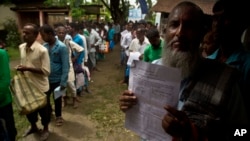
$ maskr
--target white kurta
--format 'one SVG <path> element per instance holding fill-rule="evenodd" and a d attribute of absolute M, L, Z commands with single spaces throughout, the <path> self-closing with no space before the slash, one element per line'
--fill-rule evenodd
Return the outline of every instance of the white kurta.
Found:
<path fill-rule="evenodd" d="M 68 82 L 76 81 L 75 80 L 75 75 L 73 67 L 73 62 L 72 64 L 71 56 L 72 52 L 71 49 L 76 52 L 78 53 L 84 51 L 84 48 L 80 46 L 76 43 L 70 40 L 64 40 L 64 42 L 69 49 L 69 62 L 70 66 L 68 76 Z"/>

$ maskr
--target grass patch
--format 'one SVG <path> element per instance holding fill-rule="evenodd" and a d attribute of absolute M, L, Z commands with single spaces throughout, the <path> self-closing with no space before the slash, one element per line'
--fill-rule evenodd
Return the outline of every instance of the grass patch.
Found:
<path fill-rule="evenodd" d="M 18 133 L 17 136 L 17 140 L 21 139 L 22 138 L 22 134 L 27 130 L 30 125 L 28 121 L 28 120 L 25 115 L 21 115 L 17 114 L 20 112 L 17 110 L 17 107 L 14 101 L 13 103 L 14 117 L 15 121 L 15 125 Z"/>
<path fill-rule="evenodd" d="M 12 61 L 20 59 L 20 55 L 19 50 L 18 48 L 9 47 L 8 46 L 7 51 L 11 62 Z"/>
<path fill-rule="evenodd" d="M 96 130 L 97 128 L 96 136 L 97 138 L 102 140 L 103 141 L 107 141 L 114 137 L 116 137 L 111 140 L 120 141 L 130 141 L 139 140 L 139 137 L 132 132 L 128 130 L 124 127 L 125 118 L 125 114 L 124 113 L 120 111 L 118 102 L 120 94 L 126 89 L 126 86 L 122 85 L 120 85 L 116 83 L 117 84 L 110 85 L 106 87 L 100 87 L 103 89 L 99 89 L 96 93 L 97 96 L 98 94 L 98 98 L 95 95 L 95 99 L 99 99 L 97 100 L 100 102 L 95 102 L 95 108 L 91 108 L 91 113 L 88 113 L 90 117 L 91 120 L 96 123 Z"/>

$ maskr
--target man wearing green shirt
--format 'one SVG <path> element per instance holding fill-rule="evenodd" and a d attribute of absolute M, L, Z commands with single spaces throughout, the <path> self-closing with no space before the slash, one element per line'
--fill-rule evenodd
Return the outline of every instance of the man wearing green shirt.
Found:
<path fill-rule="evenodd" d="M 0 49 L 0 62 L 1 66 L 0 75 L 0 140 L 6 140 L 15 141 L 16 136 L 17 132 L 15 126 L 15 124 L 13 114 L 12 99 L 9 87 L 10 85 L 10 75 L 9 60 L 8 55 L 6 51 L 2 49 Z M 6 131 L 2 131 L 2 129 L 6 129 L 7 131 L 7 135 L 3 133 L 6 133 Z"/>
<path fill-rule="evenodd" d="M 150 45 L 145 48 L 144 53 L 143 60 L 146 62 L 151 62 L 160 58 L 161 58 L 161 56 L 162 48 L 164 44 L 163 40 L 160 39 L 160 35 L 158 30 L 156 29 L 152 29 L 147 32 L 146 37 L 149 39 Z"/>

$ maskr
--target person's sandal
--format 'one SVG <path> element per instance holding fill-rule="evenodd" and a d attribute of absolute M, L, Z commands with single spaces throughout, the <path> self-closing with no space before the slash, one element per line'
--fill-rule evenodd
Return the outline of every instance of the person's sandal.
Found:
<path fill-rule="evenodd" d="M 34 129 L 32 128 L 31 128 L 27 129 L 27 130 L 23 135 L 23 137 L 25 137 L 33 133 L 35 133 L 39 132 L 39 129 L 38 128 Z"/>
<path fill-rule="evenodd" d="M 63 122 L 64 121 L 62 117 L 57 117 L 56 120 L 56 126 L 62 126 Z"/>
<path fill-rule="evenodd" d="M 43 130 L 40 135 L 40 141 L 46 141 L 48 139 L 49 135 L 49 131 L 45 131 Z"/>

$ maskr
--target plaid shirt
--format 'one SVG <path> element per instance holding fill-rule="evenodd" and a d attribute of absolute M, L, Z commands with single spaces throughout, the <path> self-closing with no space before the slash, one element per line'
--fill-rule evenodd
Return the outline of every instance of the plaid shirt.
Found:
<path fill-rule="evenodd" d="M 224 140 L 227 135 L 222 133 L 224 130 L 223 126 L 228 125 L 236 125 L 245 124 L 249 122 L 247 118 L 245 109 L 239 88 L 238 82 L 240 73 L 235 69 L 223 64 L 207 59 L 205 59 L 198 67 L 193 76 L 189 78 L 189 82 L 184 85 L 184 89 L 181 94 L 181 97 L 184 102 L 182 109 L 187 115 L 190 120 L 196 125 L 201 133 L 210 139 L 220 139 Z"/>

